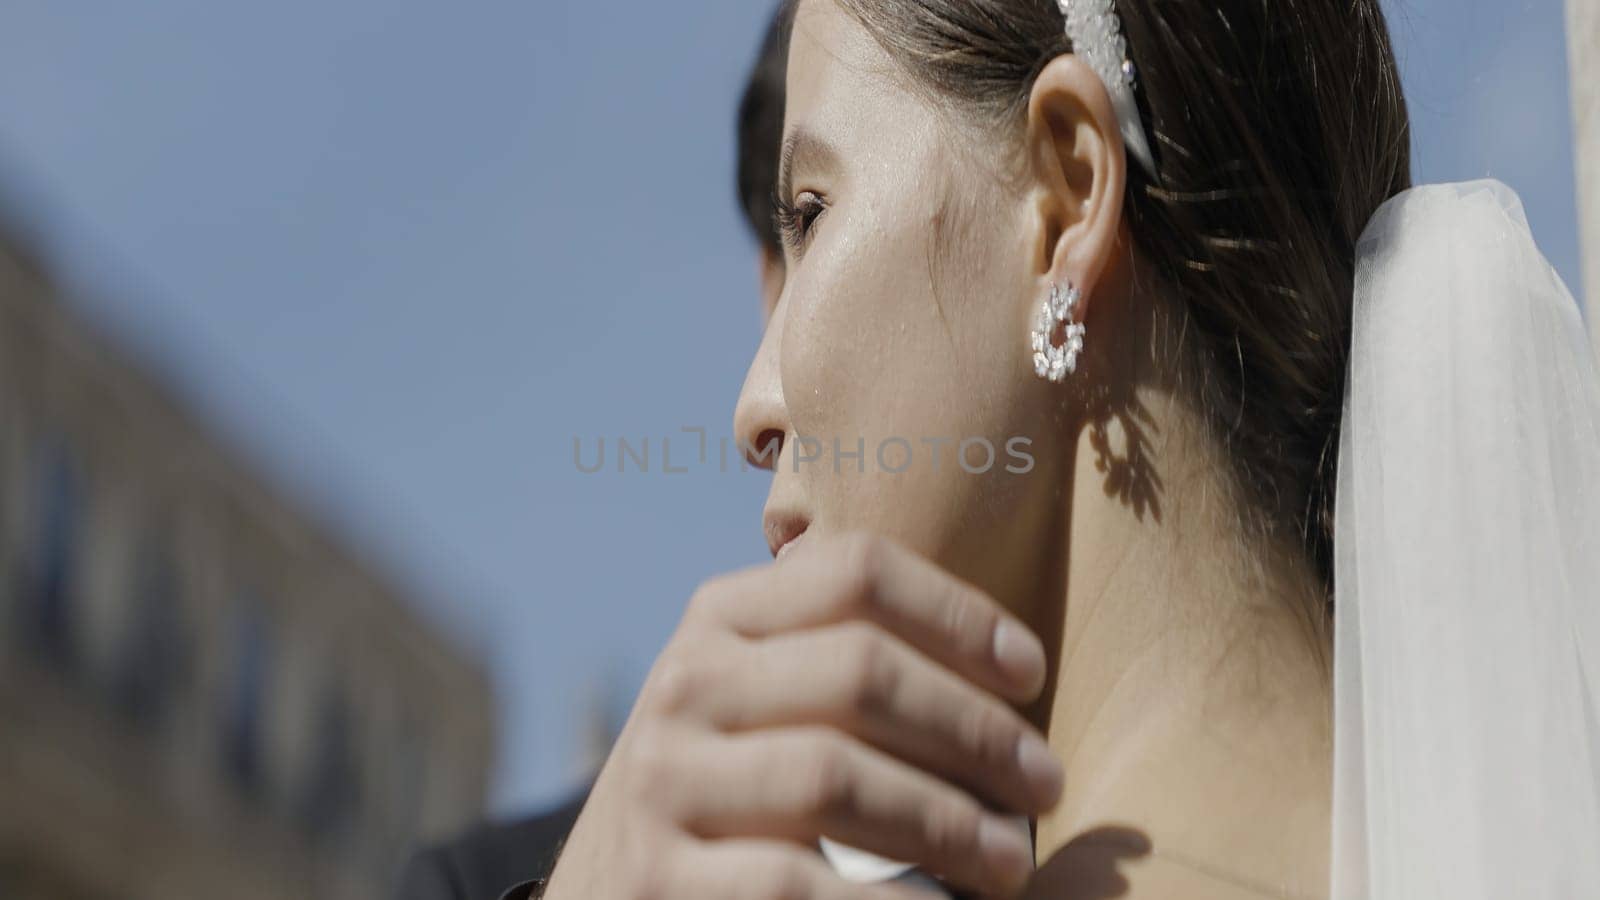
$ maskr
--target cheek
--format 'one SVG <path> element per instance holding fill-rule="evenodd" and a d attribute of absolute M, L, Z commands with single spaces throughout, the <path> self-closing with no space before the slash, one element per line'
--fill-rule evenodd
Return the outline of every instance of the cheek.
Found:
<path fill-rule="evenodd" d="M 828 223 L 835 229 L 796 272 L 780 355 L 785 398 L 798 437 L 796 456 L 817 457 L 784 477 L 801 477 L 820 523 L 832 530 L 867 529 L 893 535 L 937 559 L 947 547 L 972 543 L 974 529 L 993 529 L 993 519 L 1013 517 L 1027 479 L 1006 470 L 1023 463 L 1007 452 L 1008 439 L 1026 433 L 1031 370 L 1026 370 L 1026 300 L 1016 266 L 1002 243 L 973 228 L 953 239 L 940 233 L 951 219 L 945 211 L 889 210 L 880 217 L 861 215 Z M 963 440 L 969 443 L 965 469 L 956 458 Z M 836 452 L 865 453 L 860 460 Z"/>
<path fill-rule="evenodd" d="M 959 363 L 960 343 L 948 329 L 949 290 L 935 293 L 935 279 L 930 271 L 926 225 L 911 211 L 878 209 L 829 223 L 833 230 L 808 260 L 787 321 L 781 359 L 787 400 L 797 431 L 847 439 L 900 437 L 914 442 L 961 419 L 960 411 L 930 400 L 944 393 Z"/>

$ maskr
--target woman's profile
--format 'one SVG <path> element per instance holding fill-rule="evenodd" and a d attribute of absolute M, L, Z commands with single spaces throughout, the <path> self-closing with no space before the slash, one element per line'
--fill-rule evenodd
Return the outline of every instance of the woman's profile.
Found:
<path fill-rule="evenodd" d="M 897 875 L 911 865 L 956 892 L 1042 898 L 1584 896 L 1600 889 L 1600 812 L 1599 729 L 1600 385 L 1570 297 L 1533 247 L 1514 196 L 1494 184 L 1412 189 L 1408 114 L 1378 0 L 1238 2 L 1055 0 L 799 0 L 794 5 L 778 202 L 786 268 L 735 412 L 737 437 L 774 479 L 763 521 L 775 561 L 705 582 L 658 662 L 546 885 L 545 898 L 926 897 Z M 879 879 L 861 882 L 814 848 L 822 837 L 885 858 Z"/>

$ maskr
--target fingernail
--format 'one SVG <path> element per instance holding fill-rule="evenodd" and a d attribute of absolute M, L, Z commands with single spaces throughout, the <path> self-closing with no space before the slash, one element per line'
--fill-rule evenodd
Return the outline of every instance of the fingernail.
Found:
<path fill-rule="evenodd" d="M 995 629 L 993 637 L 993 650 L 997 663 L 1007 676 L 1026 686 L 1031 691 L 1036 691 L 1042 686 L 1045 670 L 1045 658 L 1042 645 L 1036 637 L 1019 624 L 1009 619 L 1002 619 Z"/>
<path fill-rule="evenodd" d="M 1029 784 L 1046 806 L 1053 804 L 1058 799 L 1063 787 L 1064 773 L 1062 766 L 1043 739 L 1026 731 L 1019 740 L 1017 750 L 1018 765 Z"/>
<path fill-rule="evenodd" d="M 1034 869 L 1033 852 L 1027 832 L 1019 829 L 1012 823 L 994 817 L 984 816 L 979 827 L 979 845 L 985 861 L 993 871 L 1002 875 L 1008 888 L 1019 887 L 1027 881 Z"/>

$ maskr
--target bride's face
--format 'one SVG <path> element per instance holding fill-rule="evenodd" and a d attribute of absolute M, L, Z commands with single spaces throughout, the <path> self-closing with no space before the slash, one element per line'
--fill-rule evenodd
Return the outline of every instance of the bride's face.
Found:
<path fill-rule="evenodd" d="M 735 413 L 738 438 L 757 447 L 782 434 L 765 523 L 775 545 L 803 526 L 812 534 L 866 529 L 896 538 L 1004 597 L 1009 569 L 1025 568 L 1047 509 L 1059 507 L 1060 465 L 1048 433 L 1059 429 L 1050 394 L 1032 372 L 1028 321 L 1044 282 L 1034 263 L 1040 242 L 1012 150 L 914 91 L 871 35 L 831 0 L 803 0 L 798 7 L 791 48 L 780 202 L 788 206 L 787 282 L 768 313 L 767 328 Z"/>

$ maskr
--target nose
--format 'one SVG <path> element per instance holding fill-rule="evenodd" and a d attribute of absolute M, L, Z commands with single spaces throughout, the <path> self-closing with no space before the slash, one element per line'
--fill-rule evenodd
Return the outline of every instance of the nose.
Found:
<path fill-rule="evenodd" d="M 775 471 L 784 441 L 792 428 L 784 401 L 779 362 L 784 317 L 779 313 L 770 316 L 755 357 L 750 366 L 735 409 L 734 434 L 747 461 L 754 467 Z"/>

